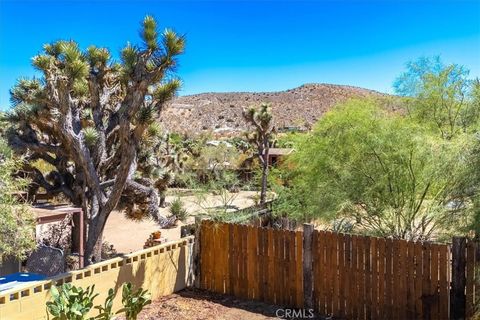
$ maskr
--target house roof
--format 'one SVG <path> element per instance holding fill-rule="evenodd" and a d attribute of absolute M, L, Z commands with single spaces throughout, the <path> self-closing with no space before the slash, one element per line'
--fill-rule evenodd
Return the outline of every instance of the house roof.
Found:
<path fill-rule="evenodd" d="M 291 154 L 294 150 L 295 149 L 289 148 L 270 148 L 269 151 L 269 155 L 279 156 L 280 155 L 287 155 Z"/>
<path fill-rule="evenodd" d="M 32 209 L 33 214 L 34 214 L 37 220 L 37 224 L 49 223 L 50 222 L 61 221 L 70 213 L 82 212 L 82 209 L 66 205 L 45 205 L 41 206 L 34 206 Z"/>

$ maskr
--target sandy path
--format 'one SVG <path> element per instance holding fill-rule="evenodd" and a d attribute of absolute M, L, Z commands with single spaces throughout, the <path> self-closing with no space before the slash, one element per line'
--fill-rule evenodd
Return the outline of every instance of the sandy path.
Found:
<path fill-rule="evenodd" d="M 168 241 L 175 240 L 180 238 L 180 231 L 181 221 L 176 227 L 168 229 L 160 229 L 154 221 L 149 219 L 139 222 L 128 220 L 122 212 L 114 211 L 109 217 L 104 232 L 104 240 L 114 245 L 118 253 L 128 253 L 142 249 L 145 242 L 151 233 L 155 231 L 161 230 L 162 237 L 166 237 Z M 252 196 L 257 192 L 243 191 L 236 194 L 233 204 L 239 208 L 244 208 L 253 204 Z M 198 199 L 194 196 L 181 196 L 187 210 L 193 215 L 204 210 L 198 204 Z M 205 205 L 212 206 L 221 204 L 219 196 L 209 196 Z M 161 208 L 161 214 L 165 216 L 169 215 L 168 208 Z M 170 202 L 176 198 L 176 196 L 167 196 L 167 202 Z M 194 218 L 192 215 L 188 222 L 193 222 Z"/>

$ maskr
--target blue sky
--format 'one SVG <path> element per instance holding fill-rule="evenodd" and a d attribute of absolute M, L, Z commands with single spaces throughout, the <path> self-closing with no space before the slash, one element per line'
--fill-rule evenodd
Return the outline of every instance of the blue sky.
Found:
<path fill-rule="evenodd" d="M 147 13 L 156 17 L 161 27 L 171 27 L 187 37 L 186 53 L 180 58 L 178 73 L 185 83 L 180 94 L 231 91 L 271 91 L 289 89 L 308 82 L 321 82 L 354 85 L 391 93 L 393 79 L 403 70 L 405 62 L 423 55 L 440 55 L 444 61 L 462 64 L 471 70 L 472 77 L 480 77 L 480 1 L 333 1 L 137 1 L 44 1 L 0 0 L 0 108 L 6 109 L 9 104 L 9 89 L 18 77 L 35 75 L 29 59 L 40 51 L 44 43 L 60 39 L 75 39 L 84 48 L 91 44 L 109 47 L 115 55 L 128 42 L 139 43 L 139 23 Z"/>

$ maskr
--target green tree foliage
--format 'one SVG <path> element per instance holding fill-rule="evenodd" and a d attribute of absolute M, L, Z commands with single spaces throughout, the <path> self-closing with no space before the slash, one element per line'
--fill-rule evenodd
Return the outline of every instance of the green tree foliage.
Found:
<path fill-rule="evenodd" d="M 414 97 L 423 92 L 424 86 L 424 78 L 426 74 L 437 75 L 444 69 L 444 65 L 438 55 L 433 57 L 421 57 L 415 60 L 410 61 L 406 63 L 406 70 L 395 79 L 393 86 L 396 94 L 406 97 Z"/>
<path fill-rule="evenodd" d="M 297 151 L 279 172 L 275 172 L 273 179 L 280 199 L 275 205 L 277 213 L 289 215 L 301 220 L 321 219 L 330 223 L 335 230 L 341 229 L 406 239 L 427 239 L 461 233 L 465 234 L 472 226 L 479 230 L 480 150 L 479 130 L 480 108 L 480 81 L 468 79 L 468 70 L 458 64 L 444 65 L 439 58 L 423 58 L 407 64 L 407 70 L 393 83 L 396 91 L 402 98 L 394 98 L 395 112 L 385 106 L 391 102 L 367 100 L 354 100 L 337 107 L 320 120 L 313 132 L 292 141 Z"/>
<path fill-rule="evenodd" d="M 295 201 L 282 209 L 297 211 L 297 216 L 309 219 L 314 217 L 329 221 L 343 217 L 352 218 L 351 223 L 356 225 L 358 231 L 384 236 L 407 239 L 430 239 L 441 226 L 446 226 L 453 221 L 458 224 L 464 218 L 462 209 L 466 200 L 456 193 L 457 188 L 461 183 L 461 173 L 465 163 L 459 151 L 466 147 L 467 142 L 452 143 L 436 137 L 420 125 L 401 116 L 380 108 L 375 101 L 363 100 L 353 100 L 326 114 L 316 126 L 311 134 L 306 135 L 287 165 L 294 169 L 288 176 L 290 187 L 284 196 Z"/>
<path fill-rule="evenodd" d="M 477 237 L 480 235 L 480 134 L 478 133 L 472 136 L 474 141 L 473 146 L 470 150 L 465 150 L 465 154 L 466 160 L 468 164 L 464 176 L 464 184 L 463 189 L 465 194 L 470 197 L 471 201 L 472 209 L 474 216 L 472 224 L 472 229 L 476 231 Z"/>
<path fill-rule="evenodd" d="M 23 169 L 32 179 L 30 191 L 34 193 L 40 188 L 51 195 L 62 194 L 76 206 L 82 207 L 87 216 L 88 228 L 85 262 L 99 261 L 103 230 L 108 217 L 115 208 L 126 208 L 127 212 L 136 213 L 141 217 L 150 216 L 163 226 L 171 222 L 161 215 L 158 210 L 159 198 L 152 177 L 142 174 L 141 155 L 142 141 L 147 130 L 158 118 L 166 102 L 175 95 L 181 83 L 174 75 L 178 56 L 184 51 L 185 39 L 168 29 L 159 32 L 155 20 L 148 16 L 142 21 L 141 32 L 142 43 L 137 46 L 128 44 L 121 50 L 119 61 L 113 60 L 108 49 L 94 46 L 82 50 L 75 41 L 58 41 L 44 46 L 44 52 L 32 58 L 33 65 L 43 76 L 39 79 L 21 79 L 11 90 L 11 101 L 14 108 L 9 117 L 12 125 L 8 138 L 10 144 L 15 151 L 25 155 L 27 162 Z M 39 158 L 52 166 L 53 170 L 46 175 L 30 164 Z"/>
<path fill-rule="evenodd" d="M 230 174 L 232 169 L 236 168 L 238 164 L 239 154 L 236 148 L 229 146 L 221 141 L 217 146 L 211 145 L 205 145 L 197 147 L 191 157 L 187 160 L 185 165 L 187 170 L 195 173 L 197 182 L 205 186 L 211 183 L 213 188 L 216 182 L 226 183 L 225 188 L 230 189 L 236 186 L 239 180 Z"/>
<path fill-rule="evenodd" d="M 21 167 L 21 159 L 16 159 L 4 140 L 0 138 L 0 261 L 7 256 L 13 256 L 19 259 L 24 259 L 27 253 L 35 248 L 35 221 L 33 215 L 30 210 L 28 204 L 19 201 L 20 194 L 24 192 L 29 181 L 28 180 L 13 176 Z"/>
<path fill-rule="evenodd" d="M 394 86 L 397 93 L 407 96 L 405 103 L 408 109 L 408 115 L 412 120 L 429 129 L 434 133 L 455 144 L 463 140 L 473 141 L 470 148 L 464 148 L 460 152 L 465 164 L 463 175 L 463 182 L 458 188 L 456 192 L 469 199 L 467 208 L 474 212 L 475 217 L 473 227 L 476 231 L 480 231 L 480 168 L 479 164 L 480 154 L 479 134 L 480 124 L 480 79 L 468 79 L 469 70 L 457 64 L 444 65 L 438 57 L 432 58 L 421 58 L 416 61 L 407 64 L 407 70 L 396 81 Z M 415 90 L 405 90 L 413 82 Z"/>
<path fill-rule="evenodd" d="M 480 83 L 478 79 L 472 81 L 468 77 L 469 71 L 462 66 L 454 64 L 445 65 L 438 58 L 423 58 L 407 64 L 407 70 L 395 81 L 394 86 L 397 93 L 409 97 L 406 104 L 411 117 L 416 119 L 440 134 L 444 139 L 450 139 L 459 134 L 476 132 L 478 128 L 480 117 Z"/>

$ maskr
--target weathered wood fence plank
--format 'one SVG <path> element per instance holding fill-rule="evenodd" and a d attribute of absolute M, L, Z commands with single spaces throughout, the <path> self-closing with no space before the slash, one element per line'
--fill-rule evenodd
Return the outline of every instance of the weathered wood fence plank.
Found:
<path fill-rule="evenodd" d="M 312 308 L 321 315 L 350 319 L 468 319 L 475 313 L 475 301 L 479 297 L 476 273 L 480 248 L 476 241 L 458 237 L 453 239 L 452 245 L 418 242 L 351 235 L 314 230 L 312 225 L 305 224 L 302 231 L 275 230 L 270 228 L 203 221 L 199 227 L 199 286 L 207 290 L 289 307 Z"/>

